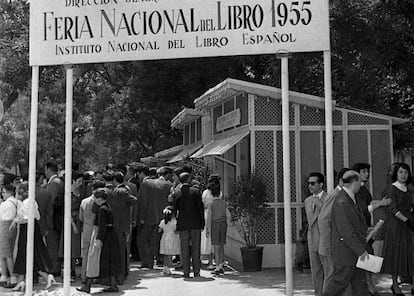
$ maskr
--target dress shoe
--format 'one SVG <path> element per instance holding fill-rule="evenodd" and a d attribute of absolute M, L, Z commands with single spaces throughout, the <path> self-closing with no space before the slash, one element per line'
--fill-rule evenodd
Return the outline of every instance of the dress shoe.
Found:
<path fill-rule="evenodd" d="M 77 291 L 84 292 L 90 294 L 90 288 L 89 288 L 85 286 L 80 286 L 82 287 L 76 288 Z"/>
<path fill-rule="evenodd" d="M 405 296 L 405 294 L 403 293 L 396 293 L 394 289 L 394 286 L 391 286 L 391 290 L 393 294 L 393 295 L 398 296 Z"/>
<path fill-rule="evenodd" d="M 89 278 L 87 278 L 85 284 L 84 284 L 80 287 L 75 289 L 78 291 L 83 292 L 90 294 L 90 290 L 92 283 L 93 280 Z"/>
<path fill-rule="evenodd" d="M 106 288 L 102 290 L 102 292 L 107 293 L 114 292 L 118 292 L 119 290 L 117 286 L 113 287 L 112 286 L 107 288 Z"/>
<path fill-rule="evenodd" d="M 17 285 L 16 284 L 14 288 L 12 288 L 12 291 L 24 291 L 25 289 L 25 281 L 23 281 L 19 282 Z"/>
<path fill-rule="evenodd" d="M 17 283 L 6 283 L 4 286 L 4 288 L 12 289 L 16 287 Z"/>
<path fill-rule="evenodd" d="M 56 281 L 53 275 L 51 274 L 49 274 L 47 280 L 47 282 L 45 288 L 46 290 L 50 288 L 53 284 L 56 284 Z"/>
<path fill-rule="evenodd" d="M 0 287 L 4 287 L 7 283 L 7 281 L 0 281 Z"/>

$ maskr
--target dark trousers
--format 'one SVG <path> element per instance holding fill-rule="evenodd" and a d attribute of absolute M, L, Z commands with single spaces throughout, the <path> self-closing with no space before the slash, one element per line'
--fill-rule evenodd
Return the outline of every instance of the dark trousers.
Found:
<path fill-rule="evenodd" d="M 143 224 L 141 229 L 139 237 L 141 240 L 142 251 L 141 258 L 142 264 L 148 265 L 150 267 L 148 268 L 153 268 L 154 262 L 154 256 L 158 254 L 158 249 L 156 245 L 158 236 L 157 231 L 157 225 L 147 225 Z M 159 241 L 158 244 L 159 246 Z"/>
<path fill-rule="evenodd" d="M 144 260 L 144 251 L 143 242 L 142 231 L 143 225 L 141 224 L 137 224 L 136 229 L 136 245 L 137 247 L 140 260 L 142 263 Z"/>
<path fill-rule="evenodd" d="M 124 232 L 116 235 L 118 235 L 118 237 L 120 248 L 120 257 L 121 261 L 120 262 L 121 270 L 121 274 L 118 276 L 118 280 L 123 281 L 127 277 L 129 270 L 129 261 L 127 257 L 129 253 L 128 254 L 127 241 L 127 233 Z"/>
<path fill-rule="evenodd" d="M 140 258 L 138 246 L 138 225 L 132 229 L 131 232 L 130 252 L 131 258 L 133 261 L 137 261 Z"/>
<path fill-rule="evenodd" d="M 323 291 L 323 296 L 339 296 L 343 295 L 347 288 L 350 283 L 353 295 L 364 296 L 368 296 L 369 293 L 366 281 L 365 271 L 362 270 L 354 266 L 334 265 L 334 271 L 333 275 L 332 280 Z"/>
<path fill-rule="evenodd" d="M 183 271 L 186 276 L 190 273 L 190 244 L 191 246 L 191 258 L 193 270 L 194 274 L 199 274 L 201 267 L 201 229 L 195 229 L 189 230 L 179 231 L 179 234 L 181 246 L 181 252 L 180 256 L 181 262 L 183 266 Z"/>
<path fill-rule="evenodd" d="M 47 235 L 46 238 L 47 248 L 51 262 L 50 263 L 51 268 L 50 273 L 52 273 L 56 275 L 61 273 L 61 268 L 58 256 L 59 246 L 59 239 L 57 232 L 53 230 L 49 230 Z"/>

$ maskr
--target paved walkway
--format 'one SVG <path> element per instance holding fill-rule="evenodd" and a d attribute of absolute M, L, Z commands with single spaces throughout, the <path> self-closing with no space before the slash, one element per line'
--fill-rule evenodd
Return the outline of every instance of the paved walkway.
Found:
<path fill-rule="evenodd" d="M 196 278 L 184 279 L 181 272 L 175 270 L 171 276 L 163 276 L 161 267 L 153 270 L 141 270 L 137 268 L 137 264 L 133 263 L 131 267 L 131 273 L 124 285 L 119 287 L 123 290 L 117 293 L 101 293 L 103 286 L 97 285 L 92 288 L 92 295 L 106 296 L 117 295 L 121 295 L 130 296 L 134 295 L 157 296 L 172 296 L 176 295 L 183 296 L 203 296 L 207 295 L 216 296 L 249 296 L 256 295 L 264 296 L 285 295 L 285 282 L 284 269 L 267 269 L 260 272 L 240 272 L 230 269 L 222 276 L 212 276 L 209 270 L 203 269 L 200 278 Z M 309 296 L 314 295 L 310 275 L 310 270 L 305 270 L 304 274 L 295 270 L 294 273 L 294 295 L 303 295 Z M 63 295 L 63 283 L 59 283 L 48 290 L 42 290 L 44 284 L 39 284 L 34 287 L 36 296 L 54 296 Z M 390 289 L 391 281 L 389 277 L 381 275 L 374 278 L 382 295 L 392 295 Z M 8 289 L 0 288 L 0 296 L 19 296 L 24 294 L 17 292 L 12 292 Z M 79 286 L 79 281 L 72 284 L 71 295 L 76 296 L 86 296 L 89 294 L 78 292 L 75 288 Z M 404 285 L 403 290 L 409 296 L 410 286 Z"/>

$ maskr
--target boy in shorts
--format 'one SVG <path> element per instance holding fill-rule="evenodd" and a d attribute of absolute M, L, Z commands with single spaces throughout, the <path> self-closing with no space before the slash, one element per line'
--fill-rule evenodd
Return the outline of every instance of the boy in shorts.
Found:
<path fill-rule="evenodd" d="M 217 275 L 224 274 L 224 246 L 226 243 L 227 221 L 226 212 L 227 207 L 226 203 L 222 197 L 221 199 L 220 183 L 218 182 L 211 186 L 211 191 L 213 196 L 213 200 L 208 209 L 207 218 L 207 226 L 206 235 L 207 237 L 211 235 L 211 241 L 214 251 L 216 264 L 216 268 L 212 273 Z"/>

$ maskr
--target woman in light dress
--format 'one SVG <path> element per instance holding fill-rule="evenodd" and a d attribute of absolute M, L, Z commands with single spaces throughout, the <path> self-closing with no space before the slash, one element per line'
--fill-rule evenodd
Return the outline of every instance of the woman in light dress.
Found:
<path fill-rule="evenodd" d="M 204 190 L 202 194 L 202 199 L 204 207 L 204 211 L 205 221 L 207 221 L 207 217 L 208 209 L 214 198 L 212 194 L 210 189 L 213 184 L 220 183 L 220 176 L 217 174 L 210 175 L 208 180 L 207 189 Z M 213 252 L 211 242 L 211 238 L 206 236 L 207 224 L 201 235 L 201 256 L 208 256 L 208 265 L 207 269 L 212 270 L 214 269 L 213 262 L 214 255 Z M 222 193 L 220 193 L 220 197 L 222 197 Z"/>

